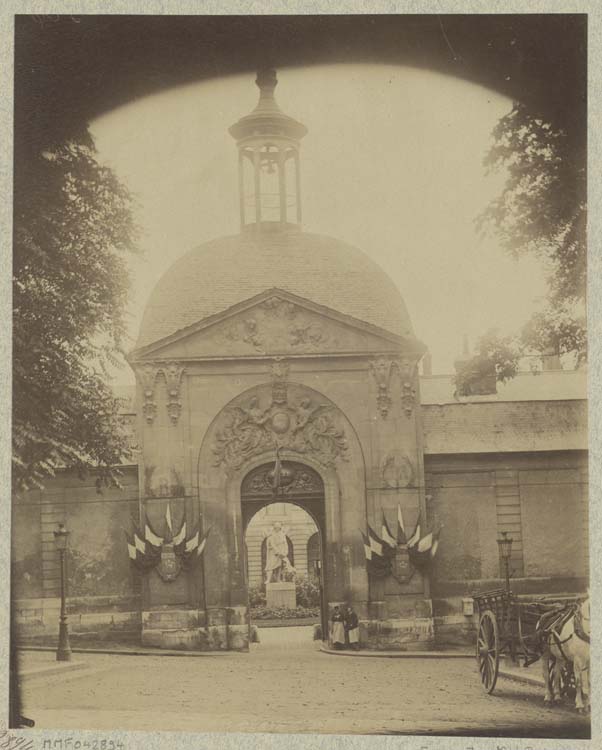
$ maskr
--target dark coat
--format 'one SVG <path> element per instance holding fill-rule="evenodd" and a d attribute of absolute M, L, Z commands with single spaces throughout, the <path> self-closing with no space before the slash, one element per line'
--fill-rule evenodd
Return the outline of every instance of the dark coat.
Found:
<path fill-rule="evenodd" d="M 357 614 L 353 610 L 350 612 L 346 612 L 344 619 L 345 626 L 346 630 L 352 630 L 358 627 L 359 622 Z"/>

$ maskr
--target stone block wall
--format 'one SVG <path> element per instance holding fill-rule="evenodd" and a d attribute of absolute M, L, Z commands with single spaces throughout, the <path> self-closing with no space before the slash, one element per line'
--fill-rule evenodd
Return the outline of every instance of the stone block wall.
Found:
<path fill-rule="evenodd" d="M 21 640 L 36 640 L 52 638 L 57 634 L 60 603 L 60 564 L 53 533 L 62 522 L 70 533 L 67 557 L 67 606 L 70 628 L 74 638 L 115 638 L 120 640 L 140 638 L 140 579 L 129 562 L 124 531 L 131 532 L 132 522 L 138 515 L 138 484 L 136 467 L 124 467 L 120 487 L 105 487 L 93 474 L 84 479 L 71 472 L 61 472 L 47 482 L 44 490 L 31 491 L 13 500 L 11 544 L 12 548 L 12 599 L 16 617 L 17 637 Z"/>
<path fill-rule="evenodd" d="M 434 525 L 443 524 L 438 552 L 433 564 L 431 581 L 436 639 L 440 644 L 474 643 L 475 618 L 464 612 L 463 599 L 481 591 L 504 586 L 504 568 L 499 558 L 497 539 L 504 530 L 513 540 L 510 564 L 511 588 L 518 595 L 535 596 L 585 593 L 588 585 L 588 509 L 587 454 L 583 451 L 427 456 L 425 462 L 428 513 Z"/>

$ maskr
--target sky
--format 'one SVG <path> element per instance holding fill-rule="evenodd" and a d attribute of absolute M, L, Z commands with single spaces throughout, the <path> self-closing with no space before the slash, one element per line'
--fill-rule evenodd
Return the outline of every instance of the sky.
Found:
<path fill-rule="evenodd" d="M 512 260 L 492 237 L 479 237 L 474 220 L 502 189 L 504 174 L 487 175 L 482 161 L 492 143 L 491 131 L 499 119 L 511 109 L 511 101 L 497 93 L 453 77 L 407 67 L 352 64 L 279 70 L 276 98 L 281 108 L 309 128 L 301 147 L 303 227 L 306 231 L 330 235 L 361 248 L 391 276 L 405 300 L 416 334 L 430 349 L 434 373 L 453 373 L 453 363 L 462 350 L 463 337 L 467 335 L 470 348 L 488 328 L 495 327 L 503 333 L 514 333 L 539 305 L 546 290 L 542 269 L 535 259 Z M 207 240 L 239 232 L 237 151 L 227 128 L 254 108 L 259 94 L 252 75 L 241 75 L 192 84 L 140 99 L 102 116 L 90 124 L 101 161 L 111 166 L 134 195 L 136 220 L 140 227 L 142 257 L 131 259 L 132 287 L 128 317 L 133 348 L 146 302 L 158 278 L 183 254 Z M 134 384 L 133 375 L 127 366 L 116 373 L 116 385 Z"/>

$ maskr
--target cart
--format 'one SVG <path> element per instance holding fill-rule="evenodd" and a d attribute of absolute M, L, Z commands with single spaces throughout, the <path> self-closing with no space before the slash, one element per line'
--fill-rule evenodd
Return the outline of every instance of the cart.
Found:
<path fill-rule="evenodd" d="M 499 671 L 499 661 L 501 656 L 508 656 L 515 663 L 528 667 L 537 661 L 542 655 L 546 635 L 537 627 L 545 613 L 558 612 L 575 603 L 575 598 L 557 598 L 539 597 L 531 600 L 519 599 L 508 589 L 496 589 L 473 596 L 479 615 L 476 648 L 476 657 L 481 681 L 484 689 L 489 695 L 494 691 Z M 572 672 L 572 665 L 568 664 L 561 671 L 561 693 L 568 696 L 574 686 L 574 678 Z"/>

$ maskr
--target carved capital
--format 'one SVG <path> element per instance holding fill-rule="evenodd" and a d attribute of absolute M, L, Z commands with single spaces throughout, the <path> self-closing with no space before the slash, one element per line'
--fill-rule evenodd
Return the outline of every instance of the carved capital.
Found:
<path fill-rule="evenodd" d="M 384 357 L 380 357 L 370 362 L 370 370 L 376 383 L 377 389 L 377 406 L 380 413 L 383 418 L 387 417 L 391 405 L 390 388 L 390 380 L 394 362 Z"/>

